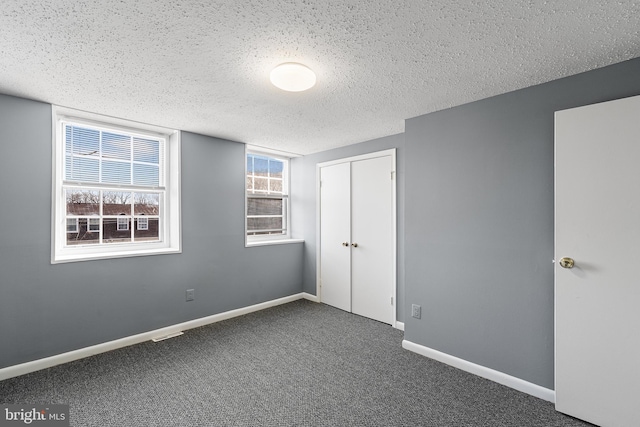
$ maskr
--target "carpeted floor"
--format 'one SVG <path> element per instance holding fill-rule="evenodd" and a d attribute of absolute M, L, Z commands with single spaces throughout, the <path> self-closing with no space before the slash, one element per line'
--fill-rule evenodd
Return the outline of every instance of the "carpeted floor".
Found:
<path fill-rule="evenodd" d="M 71 426 L 349 426 L 510 426 L 587 426 L 591 425 L 556 412 L 552 404 L 404 350 L 401 346 L 403 333 L 386 325 L 323 305 L 303 300 L 185 332 L 182 336 L 157 343 L 147 342 L 0 382 L 0 403 L 35 404 L 70 404 Z"/>

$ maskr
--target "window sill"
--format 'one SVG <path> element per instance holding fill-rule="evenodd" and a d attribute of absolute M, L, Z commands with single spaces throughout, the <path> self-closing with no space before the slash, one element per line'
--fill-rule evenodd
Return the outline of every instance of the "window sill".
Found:
<path fill-rule="evenodd" d="M 263 246 L 278 245 L 285 244 L 300 243 L 304 243 L 304 239 L 280 239 L 276 240 L 264 240 L 250 241 L 252 242 L 246 241 L 245 247 Z"/>
<path fill-rule="evenodd" d="M 154 255 L 173 254 L 182 253 L 182 250 L 178 247 L 161 247 L 163 248 L 149 249 L 137 249 L 106 252 L 84 253 L 71 253 L 57 254 L 54 259 L 51 260 L 51 264 L 56 264 L 72 262 L 86 261 L 117 258 L 133 257 Z"/>

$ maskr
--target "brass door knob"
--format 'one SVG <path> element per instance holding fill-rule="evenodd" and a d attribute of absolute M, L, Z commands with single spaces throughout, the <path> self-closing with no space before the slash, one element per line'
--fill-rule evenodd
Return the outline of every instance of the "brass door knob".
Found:
<path fill-rule="evenodd" d="M 358 247 L 358 244 L 356 243 L 352 243 L 352 245 L 350 246 L 354 247 Z"/>
<path fill-rule="evenodd" d="M 570 269 L 573 268 L 575 263 L 573 259 L 568 257 L 564 257 L 560 259 L 559 263 L 562 268 Z"/>
<path fill-rule="evenodd" d="M 349 243 L 348 242 L 344 242 L 343 241 L 342 246 L 348 247 L 349 245 Z"/>

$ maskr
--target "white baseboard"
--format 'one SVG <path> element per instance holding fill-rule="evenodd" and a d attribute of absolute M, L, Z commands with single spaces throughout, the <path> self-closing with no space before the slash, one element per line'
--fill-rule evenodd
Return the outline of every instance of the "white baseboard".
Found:
<path fill-rule="evenodd" d="M 396 321 L 395 324 L 395 328 L 400 330 L 403 331 L 405 330 L 405 326 L 403 322 Z"/>
<path fill-rule="evenodd" d="M 408 350 L 438 361 L 509 387 L 547 401 L 555 403 L 555 391 L 546 388 L 489 368 L 450 355 L 403 339 L 402 347 Z"/>
<path fill-rule="evenodd" d="M 308 299 L 314 296 L 302 293 L 289 296 L 205 317 L 131 336 L 52 356 L 0 369 L 0 381 L 69 362 L 116 349 L 175 334 L 190 329 L 210 324 L 295 301 L 303 298 Z"/>
<path fill-rule="evenodd" d="M 303 298 L 310 301 L 318 303 L 319 302 L 319 298 L 317 296 L 304 292 L 302 294 L 302 298 Z"/>

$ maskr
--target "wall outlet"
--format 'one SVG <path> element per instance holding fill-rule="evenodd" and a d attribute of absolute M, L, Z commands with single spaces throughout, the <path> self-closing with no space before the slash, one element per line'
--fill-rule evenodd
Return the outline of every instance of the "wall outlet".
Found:
<path fill-rule="evenodd" d="M 190 289 L 186 290 L 186 301 L 193 301 L 195 296 L 194 293 L 195 293 L 194 289 Z"/>
<path fill-rule="evenodd" d="M 420 305 L 412 304 L 412 317 L 419 319 L 421 318 L 421 307 Z"/>

